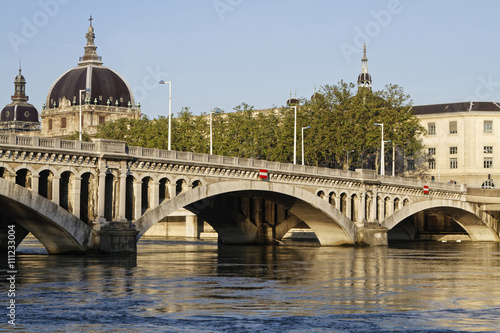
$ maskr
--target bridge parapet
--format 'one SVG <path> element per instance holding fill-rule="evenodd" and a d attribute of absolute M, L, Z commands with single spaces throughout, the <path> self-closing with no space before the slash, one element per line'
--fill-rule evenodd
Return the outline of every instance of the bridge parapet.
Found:
<path fill-rule="evenodd" d="M 161 167 L 172 163 L 189 164 L 206 167 L 203 172 L 207 173 L 207 168 L 234 170 L 245 170 L 245 178 L 258 178 L 258 169 L 264 169 L 268 171 L 270 180 L 284 180 L 307 184 L 316 183 L 327 183 L 327 179 L 351 181 L 358 183 L 368 183 L 386 186 L 396 186 L 417 189 L 423 189 L 424 185 L 428 186 L 430 191 L 443 191 L 466 194 L 467 190 L 466 184 L 457 184 L 443 183 L 407 178 L 378 175 L 374 170 L 360 170 L 352 171 L 313 166 L 296 165 L 289 163 L 225 156 L 202 154 L 190 152 L 172 151 L 149 148 L 129 146 L 123 141 L 100 139 L 93 139 L 93 142 L 85 142 L 65 140 L 57 138 L 28 137 L 11 134 L 1 134 L 0 139 L 0 155 L 2 159 L 13 157 L 20 163 L 20 156 L 29 159 L 31 149 L 37 152 L 44 151 L 51 153 L 57 152 L 65 156 L 54 157 L 50 160 L 62 162 L 68 160 L 78 163 L 86 160 L 81 158 L 73 158 L 73 155 L 92 155 L 96 158 L 111 154 L 115 158 L 122 158 L 126 161 L 137 161 L 136 167 L 154 164 L 157 170 L 161 170 Z M 225 173 L 234 177 L 240 177 L 243 173 L 233 172 Z"/>

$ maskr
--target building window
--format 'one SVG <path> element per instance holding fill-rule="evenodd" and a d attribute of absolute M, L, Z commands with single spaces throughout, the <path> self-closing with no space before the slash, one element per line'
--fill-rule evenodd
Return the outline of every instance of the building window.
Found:
<path fill-rule="evenodd" d="M 434 159 L 432 159 L 428 161 L 429 169 L 435 169 L 436 167 L 436 163 Z"/>
<path fill-rule="evenodd" d="M 458 167 L 458 163 L 457 158 L 450 158 L 450 169 L 457 169 Z"/>
<path fill-rule="evenodd" d="M 457 154 L 457 147 L 450 147 L 450 154 Z"/>
<path fill-rule="evenodd" d="M 484 133 L 493 133 L 493 121 L 489 120 L 485 120 L 484 123 Z"/>
<path fill-rule="evenodd" d="M 484 168 L 492 168 L 493 166 L 493 158 L 491 157 L 485 157 L 484 160 Z"/>
<path fill-rule="evenodd" d="M 61 118 L 61 128 L 66 128 L 66 118 Z"/>
<path fill-rule="evenodd" d="M 435 135 L 436 133 L 436 127 L 435 123 L 428 123 L 428 135 Z"/>
<path fill-rule="evenodd" d="M 484 146 L 484 153 L 487 154 L 492 154 L 493 152 L 493 146 Z"/>
<path fill-rule="evenodd" d="M 415 164 L 413 159 L 409 159 L 407 162 L 407 170 L 410 171 L 414 171 L 415 169 Z"/>
<path fill-rule="evenodd" d="M 436 153 L 436 148 L 428 148 L 428 155 L 435 155 Z"/>
<path fill-rule="evenodd" d="M 449 124 L 449 133 L 452 134 L 457 134 L 457 121 L 450 121 Z"/>
<path fill-rule="evenodd" d="M 54 120 L 50 119 L 48 121 L 48 129 L 51 130 L 52 130 L 52 127 L 53 121 Z"/>
<path fill-rule="evenodd" d="M 105 116 L 99 116 L 99 124 L 104 124 L 105 122 Z"/>

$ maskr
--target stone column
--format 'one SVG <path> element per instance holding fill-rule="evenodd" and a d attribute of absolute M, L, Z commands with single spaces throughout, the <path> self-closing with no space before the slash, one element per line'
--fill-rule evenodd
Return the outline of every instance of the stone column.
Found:
<path fill-rule="evenodd" d="M 98 215 L 97 222 L 103 223 L 106 222 L 105 213 L 105 202 L 106 194 L 105 196 L 106 184 L 106 171 L 102 169 L 99 173 L 98 180 Z"/>
<path fill-rule="evenodd" d="M 151 192 L 152 198 L 150 197 L 151 208 L 156 208 L 159 204 L 159 186 L 160 186 L 158 182 L 153 182 L 153 180 L 151 180 L 151 185 L 150 183 L 151 188 Z"/>
<path fill-rule="evenodd" d="M 372 203 L 370 215 L 369 222 L 376 222 L 377 218 L 377 215 L 376 215 L 378 207 L 377 200 L 378 193 L 375 190 L 372 195 Z"/>
<path fill-rule="evenodd" d="M 360 202 L 358 208 L 358 223 L 362 225 L 366 220 L 367 207 L 366 206 L 366 193 L 364 192 L 360 192 Z"/>
<path fill-rule="evenodd" d="M 347 195 L 346 198 L 346 209 L 345 214 L 348 219 L 352 220 L 352 197 L 349 195 Z"/>
<path fill-rule="evenodd" d="M 32 191 L 36 193 L 37 194 L 39 194 L 39 174 L 32 174 Z"/>
<path fill-rule="evenodd" d="M 127 170 L 122 170 L 120 171 L 119 182 L 119 200 L 118 215 L 117 220 L 122 222 L 126 222 L 127 220 L 125 216 L 126 216 L 126 186 Z"/>
<path fill-rule="evenodd" d="M 340 212 L 341 206 L 341 200 L 340 196 L 335 196 L 334 199 L 335 204 L 335 208 L 339 210 Z"/>
<path fill-rule="evenodd" d="M 166 185 L 167 187 L 167 188 L 169 195 L 170 199 L 174 199 L 172 198 L 176 197 L 176 185 L 174 184 L 170 184 Z"/>
<path fill-rule="evenodd" d="M 54 175 L 53 179 L 53 183 L 52 200 L 55 204 L 59 205 L 60 203 L 60 175 Z"/>
<path fill-rule="evenodd" d="M 81 177 L 79 176 L 73 176 L 74 183 L 73 186 L 73 194 L 72 192 L 73 200 L 73 213 L 76 217 L 80 218 L 81 208 Z"/>
<path fill-rule="evenodd" d="M 384 215 L 385 207 L 385 200 L 381 197 L 380 196 L 380 200 L 376 200 L 378 201 L 378 222 L 381 223 L 385 218 L 385 213 Z"/>
<path fill-rule="evenodd" d="M 133 185 L 134 191 L 134 200 L 135 204 L 134 209 L 134 220 L 136 220 L 140 218 L 142 214 L 142 183 L 143 182 L 135 180 Z"/>
<path fill-rule="evenodd" d="M 386 216 L 389 216 L 393 214 L 394 212 L 394 203 L 393 201 L 389 201 L 389 204 L 387 208 L 386 206 Z M 386 205 L 386 202 L 383 203 Z"/>

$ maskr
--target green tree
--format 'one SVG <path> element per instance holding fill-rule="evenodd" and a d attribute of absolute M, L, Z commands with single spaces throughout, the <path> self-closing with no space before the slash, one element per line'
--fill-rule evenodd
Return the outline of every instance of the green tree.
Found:
<path fill-rule="evenodd" d="M 418 137 L 425 131 L 411 111 L 411 99 L 399 85 L 387 85 L 383 90 L 373 92 L 367 88 L 356 89 L 354 84 L 341 81 L 336 85 L 325 85 L 309 99 L 303 99 L 297 109 L 297 160 L 301 160 L 301 128 L 308 126 L 312 128 L 304 132 L 305 158 L 307 164 L 347 168 L 347 165 L 358 167 L 374 167 L 371 163 L 375 155 L 375 168 L 379 166 L 381 140 L 380 129 L 375 123 L 384 123 L 384 140 L 391 140 L 391 144 L 386 145 L 386 163 L 393 149 L 403 156 L 417 156 L 423 147 Z M 234 108 L 234 112 L 228 113 L 212 114 L 213 136 L 213 153 L 220 155 L 262 159 L 283 162 L 293 162 L 293 154 L 295 111 L 293 107 L 274 108 L 267 110 L 255 110 L 253 106 L 243 103 Z M 127 145 L 168 149 L 168 119 L 164 117 L 151 120 L 144 116 L 140 119 L 122 119 L 100 125 L 98 129 L 98 137 L 127 141 Z M 172 150 L 209 153 L 210 131 L 210 115 L 205 113 L 198 116 L 193 115 L 185 106 L 172 120 L 172 133 Z"/>

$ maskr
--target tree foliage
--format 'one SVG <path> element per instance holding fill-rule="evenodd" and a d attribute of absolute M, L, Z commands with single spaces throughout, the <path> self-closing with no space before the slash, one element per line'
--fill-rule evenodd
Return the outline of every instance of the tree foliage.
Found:
<path fill-rule="evenodd" d="M 352 167 L 374 167 L 378 165 L 381 142 L 380 127 L 373 124 L 384 123 L 384 140 L 391 140 L 386 146 L 386 157 L 394 147 L 403 156 L 416 154 L 423 148 L 419 138 L 424 131 L 417 118 L 412 114 L 410 97 L 398 85 L 387 85 L 383 90 L 374 92 L 363 88 L 356 91 L 354 84 L 341 81 L 336 85 L 325 85 L 309 99 L 303 99 L 297 109 L 297 160 L 301 160 L 301 128 L 308 126 L 312 128 L 304 131 L 305 157 L 308 164 L 320 166 L 328 165 L 346 168 L 348 164 Z M 245 102 L 229 113 L 212 113 L 213 154 L 287 162 L 293 162 L 293 150 L 295 110 L 290 107 L 273 108 L 266 110 L 256 110 Z M 122 119 L 100 125 L 98 131 L 98 137 L 112 139 L 125 140 L 129 145 L 167 149 L 168 137 L 168 118 L 161 117 L 151 120 L 144 116 L 140 120 Z M 210 149 L 210 113 L 194 116 L 187 107 L 182 109 L 172 120 L 172 150 L 208 153 Z"/>

